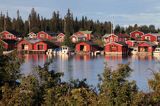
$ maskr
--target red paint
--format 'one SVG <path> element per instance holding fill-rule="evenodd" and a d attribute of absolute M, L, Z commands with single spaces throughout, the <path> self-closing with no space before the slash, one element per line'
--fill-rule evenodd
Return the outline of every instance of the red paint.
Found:
<path fill-rule="evenodd" d="M 37 42 L 33 44 L 33 50 L 38 51 L 46 51 L 48 49 L 47 44 L 42 41 L 38 42 Z"/>
<path fill-rule="evenodd" d="M 63 33 L 59 33 L 61 34 L 58 34 L 57 38 L 57 42 L 64 42 L 65 36 Z"/>
<path fill-rule="evenodd" d="M 107 44 L 106 44 L 105 48 L 105 52 L 113 52 L 126 53 L 128 52 L 128 47 L 118 43 L 112 42 Z"/>
<path fill-rule="evenodd" d="M 139 40 L 141 40 L 141 37 L 145 34 L 143 32 L 139 31 L 134 31 L 130 33 L 130 37 L 138 41 Z"/>
<path fill-rule="evenodd" d="M 37 38 L 39 39 L 43 39 L 52 40 L 54 38 L 52 36 L 43 31 L 41 31 L 37 33 Z"/>
<path fill-rule="evenodd" d="M 134 47 L 136 43 L 136 41 L 128 40 L 124 42 L 129 46 L 127 47 Z"/>
<path fill-rule="evenodd" d="M 154 51 L 155 47 L 155 46 L 149 43 L 145 42 L 141 43 L 138 45 L 138 52 L 148 52 L 152 53 Z"/>
<path fill-rule="evenodd" d="M 76 43 L 75 51 L 78 52 L 93 52 L 98 50 L 98 47 L 92 43 L 90 42 L 81 42 L 77 44 Z"/>
<path fill-rule="evenodd" d="M 81 48 L 81 46 L 85 46 L 83 51 L 86 52 L 90 52 L 91 50 L 91 45 L 87 44 L 89 43 L 82 42 L 77 44 L 76 45 L 76 50 L 75 48 L 76 52 L 78 52 L 82 51 Z"/>
<path fill-rule="evenodd" d="M 146 40 L 152 42 L 153 42 L 157 41 L 157 37 L 151 34 L 146 34 L 142 36 L 142 40 Z"/>
<path fill-rule="evenodd" d="M 73 43 L 81 41 L 87 41 L 91 40 L 91 38 L 92 34 L 86 34 L 82 32 L 79 31 L 79 32 L 74 33 L 71 37 L 71 39 Z"/>
<path fill-rule="evenodd" d="M 7 31 L 4 31 L 0 33 L 2 35 L 1 38 L 2 39 L 3 39 L 10 40 L 8 39 L 12 40 L 16 40 L 17 39 L 16 36 L 11 33 Z"/>
<path fill-rule="evenodd" d="M 118 36 L 113 34 L 109 35 L 103 39 L 106 39 L 104 41 L 106 42 L 104 43 L 114 42 L 118 42 Z"/>
<path fill-rule="evenodd" d="M 127 34 L 118 34 L 118 41 L 121 42 L 125 42 L 125 41 L 130 39 L 130 36 Z"/>
<path fill-rule="evenodd" d="M 23 45 L 28 45 L 28 49 L 25 49 L 29 51 L 33 49 L 32 45 L 29 41 L 22 39 L 24 40 L 19 41 L 17 45 L 17 50 L 19 51 L 23 51 L 24 50 Z"/>

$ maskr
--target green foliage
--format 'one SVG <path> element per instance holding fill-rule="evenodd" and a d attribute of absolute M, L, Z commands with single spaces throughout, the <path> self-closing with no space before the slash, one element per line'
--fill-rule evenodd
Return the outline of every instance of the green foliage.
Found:
<path fill-rule="evenodd" d="M 73 44 L 70 37 L 69 36 L 65 36 L 64 41 L 62 45 L 65 45 L 73 49 L 75 46 L 74 42 Z"/>
<path fill-rule="evenodd" d="M 153 79 L 148 80 L 149 87 L 154 91 L 150 93 L 153 95 L 151 95 L 152 97 L 151 103 L 154 104 L 160 105 L 160 72 L 158 73 L 159 72 L 153 74 Z"/>
<path fill-rule="evenodd" d="M 7 81 L 16 81 L 20 76 L 20 66 L 22 62 L 22 60 L 18 58 L 16 52 L 12 52 L 11 54 L 7 55 L 0 55 L 0 67 L 1 65 L 0 70 L 0 83 L 3 83 Z"/>
<path fill-rule="evenodd" d="M 128 64 L 122 65 L 124 64 L 120 64 L 116 70 L 112 70 L 108 67 L 106 67 L 102 77 L 100 78 L 101 82 L 99 86 L 100 91 L 99 98 L 99 105 L 114 106 L 127 106 L 133 102 L 134 98 L 133 98 L 134 96 L 137 92 L 137 87 L 134 81 L 130 82 L 127 80 L 125 79 L 131 74 L 129 73 L 133 71 L 132 70 L 129 66 Z"/>

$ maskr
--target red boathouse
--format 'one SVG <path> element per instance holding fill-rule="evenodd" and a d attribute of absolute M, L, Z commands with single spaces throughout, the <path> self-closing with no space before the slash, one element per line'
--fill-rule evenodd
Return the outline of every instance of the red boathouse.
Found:
<path fill-rule="evenodd" d="M 76 53 L 81 53 L 79 52 L 88 53 L 93 52 L 99 50 L 101 50 L 101 48 L 95 44 L 91 42 L 81 42 L 76 44 L 76 48 L 75 49 Z"/>
<path fill-rule="evenodd" d="M 128 45 L 122 42 L 109 42 L 111 43 L 107 43 L 105 47 L 105 52 L 104 50 L 105 54 L 110 55 L 114 54 L 127 55 L 128 53 Z"/>

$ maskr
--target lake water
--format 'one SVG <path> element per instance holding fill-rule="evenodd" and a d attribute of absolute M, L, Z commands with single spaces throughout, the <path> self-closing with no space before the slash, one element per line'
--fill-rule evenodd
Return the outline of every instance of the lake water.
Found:
<path fill-rule="evenodd" d="M 160 69 L 160 58 L 149 56 L 132 56 L 128 57 L 116 56 L 98 56 L 94 57 L 87 55 L 81 56 L 77 55 L 71 56 L 65 55 L 53 57 L 48 57 L 47 55 L 41 54 L 31 54 L 29 55 L 24 55 L 25 61 L 22 65 L 21 67 L 22 73 L 26 74 L 31 74 L 33 71 L 33 67 L 37 66 L 38 65 L 42 66 L 45 62 L 51 59 L 52 60 L 53 60 L 52 64 L 50 65 L 50 69 L 52 69 L 56 71 L 57 72 L 63 72 L 64 74 L 64 76 L 62 78 L 63 81 L 69 81 L 75 79 L 82 79 L 86 78 L 87 79 L 87 83 L 93 85 L 93 86 L 97 86 L 98 82 L 98 76 L 96 75 L 103 73 L 105 63 L 106 63 L 114 69 L 115 67 L 116 69 L 117 64 L 130 62 L 130 67 L 134 70 L 131 74 L 129 78 L 129 80 L 135 80 L 139 88 L 139 90 L 148 91 L 149 91 L 148 85 L 147 84 L 147 80 L 151 78 L 152 78 L 152 72 L 155 71 L 159 71 Z"/>

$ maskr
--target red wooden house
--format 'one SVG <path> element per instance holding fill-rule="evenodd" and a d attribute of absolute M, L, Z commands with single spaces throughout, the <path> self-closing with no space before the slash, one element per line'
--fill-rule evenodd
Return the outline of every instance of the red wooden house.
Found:
<path fill-rule="evenodd" d="M 103 41 L 106 43 L 114 42 L 118 42 L 118 36 L 114 34 L 105 34 L 103 37 Z"/>
<path fill-rule="evenodd" d="M 8 40 L 8 39 L 12 40 L 16 40 L 18 38 L 16 36 L 11 33 L 7 31 L 4 31 L 0 33 L 0 37 L 1 39 L 5 39 Z"/>
<path fill-rule="evenodd" d="M 145 39 L 146 41 L 155 42 L 157 41 L 157 37 L 154 35 L 149 33 L 142 36 L 142 38 L 143 42 Z"/>
<path fill-rule="evenodd" d="M 79 32 L 74 33 L 71 37 L 71 41 L 74 43 L 82 41 L 87 41 L 87 40 L 83 33 Z"/>
<path fill-rule="evenodd" d="M 22 39 L 22 40 L 18 42 L 17 47 L 17 51 L 29 51 L 33 50 L 32 43 L 25 39 Z"/>
<path fill-rule="evenodd" d="M 127 47 L 133 47 L 137 46 L 137 41 L 133 40 L 128 40 L 124 42 L 129 46 Z"/>
<path fill-rule="evenodd" d="M 74 43 L 81 41 L 90 41 L 92 36 L 92 31 L 81 31 L 74 33 L 71 37 L 71 41 Z"/>
<path fill-rule="evenodd" d="M 51 35 L 43 31 L 41 31 L 37 33 L 37 38 L 39 39 L 43 39 L 52 40 L 53 38 Z"/>
<path fill-rule="evenodd" d="M 128 34 L 124 34 L 120 33 L 119 35 L 118 33 L 118 42 L 124 42 L 130 39 L 130 36 Z"/>
<path fill-rule="evenodd" d="M 57 42 L 64 42 L 65 36 L 63 33 L 59 33 L 57 36 Z"/>
<path fill-rule="evenodd" d="M 34 32 L 30 32 L 28 35 L 29 38 L 32 39 L 36 39 L 37 37 L 37 36 Z"/>
<path fill-rule="evenodd" d="M 136 41 L 141 40 L 141 37 L 145 34 L 143 32 L 139 31 L 134 31 L 130 33 L 130 37 L 136 40 Z"/>
<path fill-rule="evenodd" d="M 122 42 L 116 43 L 118 42 L 110 42 L 109 44 L 108 42 L 105 46 L 105 52 L 104 50 L 105 54 L 112 54 L 110 55 L 114 54 L 117 54 L 124 55 L 128 54 L 128 45 Z"/>
<path fill-rule="evenodd" d="M 78 54 L 79 52 L 88 53 L 96 51 L 102 49 L 93 43 L 91 42 L 79 42 L 81 43 L 77 43 L 75 49 L 75 50 Z"/>
<path fill-rule="evenodd" d="M 51 42 L 38 39 L 24 39 L 20 41 L 19 41 L 17 45 L 17 50 L 20 51 L 28 51 L 28 52 L 30 51 L 35 52 L 33 51 L 38 52 L 44 52 L 48 49 L 51 48 L 55 48 L 59 47 L 57 46 Z"/>
<path fill-rule="evenodd" d="M 138 52 L 141 53 L 147 53 L 152 54 L 152 53 L 155 49 L 156 46 L 152 43 L 150 42 L 143 42 L 139 44 L 138 47 Z"/>
<path fill-rule="evenodd" d="M 85 30 L 87 31 L 81 31 L 79 32 L 83 33 L 86 38 L 87 41 L 91 40 L 92 35 L 92 31 L 91 31 Z"/>
<path fill-rule="evenodd" d="M 47 42 L 46 44 L 44 41 L 39 41 L 34 43 L 33 44 L 33 51 L 46 51 L 48 48 Z"/>

